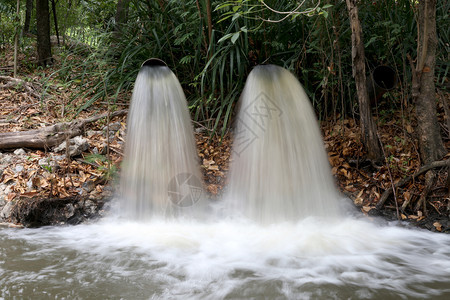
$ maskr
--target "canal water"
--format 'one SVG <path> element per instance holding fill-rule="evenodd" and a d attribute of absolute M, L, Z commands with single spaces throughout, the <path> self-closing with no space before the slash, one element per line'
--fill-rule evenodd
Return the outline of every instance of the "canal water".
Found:
<path fill-rule="evenodd" d="M 30 229 L 0 228 L 0 299 L 374 299 L 450 299 L 450 236 L 414 229 L 403 228 L 393 224 L 380 225 L 367 220 L 360 220 L 346 217 L 339 221 L 326 222 L 316 218 L 308 218 L 296 223 L 283 223 L 265 226 L 242 220 L 228 220 L 208 222 L 199 222 L 183 220 L 171 221 L 132 222 L 110 219 L 87 225 Z"/>
<path fill-rule="evenodd" d="M 450 299 L 450 236 L 402 227 L 397 224 L 381 224 L 372 219 L 358 219 L 347 215 L 348 209 L 340 209 L 340 199 L 334 185 L 313 110 L 305 93 L 295 76 L 282 68 L 271 65 L 255 67 L 249 76 L 241 100 L 228 193 L 222 201 L 223 209 L 212 210 L 204 203 L 196 153 L 185 99 L 176 76 L 166 67 L 143 64 L 133 93 L 125 158 L 120 188 L 119 210 L 110 217 L 93 224 L 26 229 L 0 228 L 0 299 L 403 299 Z"/>

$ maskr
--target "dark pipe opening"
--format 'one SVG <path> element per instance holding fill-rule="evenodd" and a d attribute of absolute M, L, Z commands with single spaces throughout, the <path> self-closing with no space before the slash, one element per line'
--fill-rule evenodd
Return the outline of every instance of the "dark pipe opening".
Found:
<path fill-rule="evenodd" d="M 382 96 L 384 94 L 388 91 L 396 87 L 397 83 L 397 76 L 395 71 L 391 67 L 387 66 L 377 66 L 373 71 L 367 80 L 367 88 L 369 96 L 370 101 L 372 105 L 375 105 Z"/>
<path fill-rule="evenodd" d="M 392 89 L 396 86 L 397 82 L 397 77 L 395 71 L 391 68 L 387 66 L 379 66 L 374 69 L 374 70 L 372 74 L 375 84 L 376 84 L 381 88 L 388 90 Z"/>
<path fill-rule="evenodd" d="M 148 59 L 142 63 L 141 68 L 144 66 L 166 66 L 167 68 L 167 64 L 162 60 L 157 58 L 152 58 Z"/>

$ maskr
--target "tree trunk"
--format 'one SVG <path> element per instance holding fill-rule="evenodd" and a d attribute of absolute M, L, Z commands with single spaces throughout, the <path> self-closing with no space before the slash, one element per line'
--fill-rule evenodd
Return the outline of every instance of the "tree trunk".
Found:
<path fill-rule="evenodd" d="M 56 5 L 55 0 L 51 0 L 52 4 L 52 9 L 54 21 L 55 29 L 57 39 L 57 43 L 59 47 L 60 45 L 60 40 L 58 26 L 57 20 Z"/>
<path fill-rule="evenodd" d="M 114 35 L 116 39 L 120 39 L 122 30 L 122 25 L 126 23 L 128 19 L 128 12 L 129 8 L 130 0 L 118 0 L 118 1 L 116 9 Z"/>
<path fill-rule="evenodd" d="M 382 157 L 382 153 L 377 136 L 377 127 L 372 117 L 371 112 L 366 83 L 364 46 L 361 27 L 358 14 L 358 9 L 356 4 L 357 0 L 346 0 L 352 33 L 352 54 L 353 76 L 355 78 L 357 94 L 359 103 L 360 121 L 362 141 L 367 153 L 367 158 L 376 162 L 381 161 Z"/>
<path fill-rule="evenodd" d="M 17 0 L 16 15 L 17 28 L 15 30 L 14 52 L 14 62 L 13 77 L 16 78 L 17 76 L 17 61 L 18 57 L 19 37 L 19 32 L 20 28 L 19 24 L 20 16 L 20 0 Z"/>
<path fill-rule="evenodd" d="M 31 16 L 33 8 L 33 0 L 26 0 L 26 8 L 24 25 L 23 30 L 23 34 L 25 34 L 29 33 L 30 24 Z"/>
<path fill-rule="evenodd" d="M 36 7 L 37 41 L 38 64 L 45 67 L 46 66 L 52 64 L 53 59 L 52 58 L 51 50 L 50 33 L 49 5 L 48 0 L 36 0 Z"/>
<path fill-rule="evenodd" d="M 435 64 L 435 55 L 437 46 L 436 23 L 436 0 L 421 0 L 419 4 L 418 29 L 418 39 L 417 64 L 412 85 L 412 94 L 416 104 L 417 128 L 421 158 L 424 164 L 428 164 L 443 157 L 446 152 L 443 143 L 437 118 L 437 108 L 435 86 L 434 82 Z"/>
<path fill-rule="evenodd" d="M 207 19 L 208 29 L 208 36 L 210 45 L 212 43 L 211 39 L 212 35 L 212 17 L 211 6 L 211 2 L 210 0 L 206 0 Z"/>
<path fill-rule="evenodd" d="M 199 2 L 199 0 L 196 0 L 196 4 L 200 20 L 200 21 L 202 25 L 202 34 L 205 50 L 205 52 L 208 52 L 208 42 L 206 37 L 204 28 L 203 23 L 203 16 L 201 6 Z"/>

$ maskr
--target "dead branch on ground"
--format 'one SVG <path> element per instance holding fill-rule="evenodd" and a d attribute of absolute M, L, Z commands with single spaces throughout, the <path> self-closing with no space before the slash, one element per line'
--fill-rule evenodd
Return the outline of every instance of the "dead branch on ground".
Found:
<path fill-rule="evenodd" d="M 33 130 L 13 132 L 0 133 L 0 149 L 28 148 L 37 149 L 47 149 L 51 147 L 56 146 L 65 141 L 67 137 L 71 138 L 83 134 L 85 125 L 107 117 L 108 113 L 97 115 L 89 118 L 67 122 L 58 123 L 53 125 Z M 121 110 L 110 113 L 110 117 L 125 115 L 129 110 Z"/>
<path fill-rule="evenodd" d="M 418 171 L 411 175 L 404 178 L 398 182 L 392 187 L 389 188 L 385 190 L 380 198 L 380 199 L 376 205 L 376 209 L 381 209 L 387 199 L 393 191 L 393 188 L 397 188 L 402 186 L 406 184 L 408 182 L 414 179 L 418 176 L 432 169 L 440 168 L 445 167 L 449 168 L 450 166 L 450 159 L 446 159 L 448 160 L 439 161 L 435 161 L 429 164 L 422 166 Z"/>
<path fill-rule="evenodd" d="M 25 81 L 21 79 L 15 78 L 8 76 L 0 76 L 0 82 L 5 82 L 5 84 L 0 84 L 0 89 L 5 89 L 15 87 L 22 87 L 29 93 L 36 98 L 40 98 L 40 93 L 39 95 L 38 91 L 40 88 L 40 86 L 36 87 L 38 85 L 37 84 Z"/>

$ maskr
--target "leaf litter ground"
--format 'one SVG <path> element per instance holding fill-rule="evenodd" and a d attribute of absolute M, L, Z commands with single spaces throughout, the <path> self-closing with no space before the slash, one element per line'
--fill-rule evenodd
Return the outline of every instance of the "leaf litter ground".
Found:
<path fill-rule="evenodd" d="M 364 215 L 382 215 L 390 219 L 402 219 L 433 231 L 450 232 L 450 204 L 448 170 L 437 170 L 437 179 L 427 198 L 426 207 L 414 208 L 424 189 L 424 175 L 419 176 L 397 189 L 395 197 L 391 194 L 381 211 L 374 209 L 383 192 L 395 183 L 417 171 L 421 165 L 417 142 L 414 138 L 415 119 L 411 108 L 404 110 L 390 108 L 383 110 L 382 102 L 375 114 L 379 128 L 379 134 L 386 156 L 385 163 L 378 167 L 364 160 L 365 154 L 361 143 L 358 124 L 351 118 L 330 119 L 321 123 L 324 141 L 332 171 L 341 192 L 351 198 Z M 88 140 L 89 148 L 80 155 L 67 160 L 62 153 L 53 153 L 52 149 L 42 150 L 27 149 L 0 165 L 0 182 L 4 189 L 3 202 L 40 198 L 64 198 L 87 194 L 92 198 L 111 197 L 119 175 L 125 139 L 126 115 L 110 119 L 109 161 L 107 155 L 106 118 L 86 125 L 84 137 Z M 0 88 L 0 132 L 11 132 L 35 129 L 61 122 L 93 116 L 108 111 L 106 102 L 96 103 L 76 115 L 76 108 L 84 99 L 72 99 L 77 87 L 69 87 L 55 79 L 45 85 L 45 96 L 39 99 L 28 90 L 20 86 Z M 204 127 L 197 123 L 195 137 L 206 189 L 212 198 L 220 196 L 226 184 L 231 154 L 232 135 L 229 131 L 225 136 L 213 135 Z M 58 69 L 57 61 L 53 67 L 39 71 L 23 65 L 19 69 L 20 77 L 42 94 L 44 90 L 42 82 Z M 440 124 L 443 130 L 446 148 L 450 149 L 449 135 L 442 103 L 448 103 L 450 95 L 440 93 L 441 100 L 438 107 Z M 126 109 L 131 95 L 125 92 L 113 106 L 114 110 Z M 12 60 L 11 51 L 4 50 L 0 57 L 1 65 L 9 66 Z M 11 76 L 12 69 L 0 69 L 0 75 Z M 0 159 L 8 155 L 9 151 L 2 150 Z M 443 159 L 450 159 L 449 152 Z"/>

